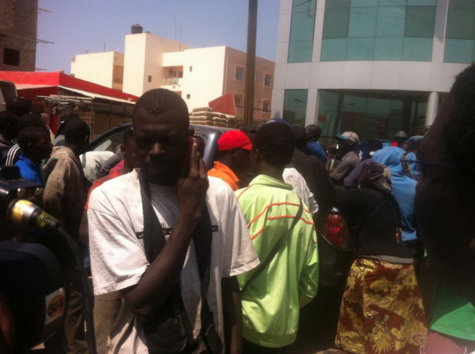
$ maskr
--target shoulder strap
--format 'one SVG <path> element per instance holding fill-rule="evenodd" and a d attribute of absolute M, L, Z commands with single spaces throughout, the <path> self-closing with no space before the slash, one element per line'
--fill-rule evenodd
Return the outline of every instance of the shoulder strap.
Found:
<path fill-rule="evenodd" d="M 205 201 L 202 210 L 201 218 L 194 230 L 192 236 L 195 247 L 201 283 L 202 308 L 201 313 L 201 333 L 206 329 L 208 321 L 212 321 L 212 316 L 206 296 L 208 290 L 210 278 L 211 251 L 212 235 L 212 226 L 207 204 Z M 162 227 L 156 215 L 151 202 L 150 189 L 144 175 L 140 171 L 139 178 L 142 200 L 144 219 L 144 246 L 147 259 L 151 264 L 163 248 L 166 242 Z M 184 308 L 182 296 L 177 284 L 171 295 L 176 306 L 182 309 Z M 193 340 L 191 325 L 187 317 L 184 322 L 187 331 Z M 186 316 L 186 311 L 182 313 Z"/>
<path fill-rule="evenodd" d="M 275 245 L 271 251 L 268 255 L 266 259 L 257 266 L 252 275 L 246 283 L 241 290 L 242 293 L 246 288 L 267 266 L 283 246 L 291 232 L 301 217 L 303 212 L 303 204 L 300 199 L 300 204 L 299 209 L 295 217 L 291 226 L 284 235 Z"/>

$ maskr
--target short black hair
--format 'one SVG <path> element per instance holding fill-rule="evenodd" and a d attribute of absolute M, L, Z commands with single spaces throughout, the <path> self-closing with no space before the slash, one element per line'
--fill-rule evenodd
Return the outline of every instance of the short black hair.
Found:
<path fill-rule="evenodd" d="M 321 134 L 321 128 L 318 126 L 314 124 L 311 124 L 307 126 L 306 129 L 309 134 L 313 139 L 317 140 L 320 138 Z"/>
<path fill-rule="evenodd" d="M 34 126 L 45 126 L 45 123 L 43 119 L 39 114 L 35 113 L 26 113 L 28 114 L 23 114 L 18 120 L 18 131 L 20 131 L 23 129 L 27 127 Z"/>
<path fill-rule="evenodd" d="M 291 162 L 295 146 L 295 139 L 291 128 L 285 124 L 275 122 L 277 123 L 268 123 L 259 128 L 254 138 L 253 147 L 262 155 L 264 159 L 269 165 L 280 168 L 283 168 Z"/>
<path fill-rule="evenodd" d="M 184 100 L 179 95 L 172 91 L 165 89 L 159 88 L 157 89 L 153 89 L 144 93 L 135 104 L 133 115 L 134 116 L 140 108 L 144 109 L 147 113 L 157 116 L 171 110 L 176 110 L 186 121 L 186 129 L 189 125 L 189 115 L 188 108 Z"/>
<path fill-rule="evenodd" d="M 13 113 L 18 117 L 19 117 L 30 112 L 31 106 L 31 101 L 27 100 L 22 97 L 17 96 L 9 99 L 6 103 L 6 107 L 7 111 L 9 111 Z"/>
<path fill-rule="evenodd" d="M 308 143 L 306 128 L 300 125 L 293 125 L 292 128 L 294 134 L 295 140 L 296 148 L 303 151 L 307 145 L 307 141 Z"/>
<path fill-rule="evenodd" d="M 445 141 L 446 153 L 446 159 L 451 163 L 463 168 L 456 169 L 461 180 L 460 186 L 465 189 L 475 190 L 473 186 L 473 181 L 475 178 L 475 89 L 475 64 L 472 64 L 458 75 L 451 89 L 450 94 L 456 102 L 456 107 L 450 118 L 444 127 L 444 131 L 443 136 Z"/>
<path fill-rule="evenodd" d="M 56 135 L 59 135 L 64 134 L 63 132 L 66 122 L 70 120 L 71 119 L 80 119 L 80 117 L 78 114 L 71 112 L 67 112 L 63 114 L 62 114 L 59 119 L 59 125 Z"/>
<path fill-rule="evenodd" d="M 65 125 L 63 132 L 66 142 L 79 143 L 83 143 L 86 139 L 86 138 L 90 136 L 90 129 L 86 122 L 80 119 L 69 119 Z"/>
<path fill-rule="evenodd" d="M 31 126 L 21 130 L 17 138 L 17 142 L 20 147 L 23 151 L 27 151 L 28 145 L 37 143 L 40 139 L 42 135 L 47 134 L 45 135 L 49 136 L 48 133 L 44 127 L 32 126 Z"/>

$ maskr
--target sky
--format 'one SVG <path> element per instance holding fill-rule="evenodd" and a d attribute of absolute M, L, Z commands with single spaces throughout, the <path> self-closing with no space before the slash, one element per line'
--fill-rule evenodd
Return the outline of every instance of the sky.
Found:
<path fill-rule="evenodd" d="M 38 43 L 37 48 L 36 69 L 43 71 L 62 70 L 66 73 L 70 73 L 71 60 L 74 55 L 97 52 L 117 50 L 124 53 L 125 35 L 129 34 L 133 24 L 140 24 L 144 30 L 163 37 L 188 44 L 190 48 L 221 46 L 225 45 L 239 50 L 247 51 L 248 0 L 143 0 L 139 1 L 123 0 L 39 0 L 38 29 L 38 40 L 53 42 L 55 44 Z M 280 0 L 258 0 L 258 16 L 256 50 L 256 55 L 275 62 Z"/>

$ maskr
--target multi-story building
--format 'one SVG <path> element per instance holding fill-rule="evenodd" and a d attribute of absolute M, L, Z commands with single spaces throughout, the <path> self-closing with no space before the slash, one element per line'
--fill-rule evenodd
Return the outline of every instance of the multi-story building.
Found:
<path fill-rule="evenodd" d="M 392 139 L 397 131 L 403 130 L 412 135 L 417 127 L 430 125 L 435 118 L 441 99 L 448 93 L 456 75 L 475 59 L 475 1 L 465 0 L 281 0 L 275 82 L 272 99 L 272 114 L 300 124 L 316 123 L 322 127 L 322 135 L 329 140 L 343 131 L 350 130 L 357 132 L 362 140 L 367 141 L 373 138 L 385 138 Z"/>
<path fill-rule="evenodd" d="M 38 0 L 0 0 L 0 71 L 34 71 L 36 58 L 37 30 Z"/>
<path fill-rule="evenodd" d="M 113 52 L 106 52 L 77 55 L 73 57 L 71 64 L 71 72 L 76 77 L 110 88 L 116 89 L 122 91 L 123 86 L 124 64 L 124 54 L 115 51 Z"/>
<path fill-rule="evenodd" d="M 176 92 L 183 97 L 190 109 L 206 106 L 212 101 L 230 92 L 234 92 L 235 114 L 238 118 L 243 116 L 244 95 L 245 87 L 244 82 L 246 66 L 246 53 L 229 47 L 224 46 L 190 49 L 186 44 L 160 37 L 150 33 L 144 33 L 140 32 L 126 35 L 123 68 L 123 92 L 139 96 L 146 91 L 155 88 L 162 87 Z M 269 120 L 270 116 L 271 98 L 272 94 L 274 70 L 274 62 L 257 57 L 256 62 L 254 96 L 254 120 L 259 121 Z M 103 58 L 110 58 L 111 53 L 77 55 L 73 61 L 70 72 L 76 77 L 110 87 L 105 81 L 110 82 L 111 74 L 104 78 L 105 74 L 111 72 L 112 60 Z M 98 68 L 98 60 L 109 68 Z M 93 67 L 94 73 L 88 73 L 87 67 Z M 80 69 L 79 62 L 85 65 L 84 69 Z"/>

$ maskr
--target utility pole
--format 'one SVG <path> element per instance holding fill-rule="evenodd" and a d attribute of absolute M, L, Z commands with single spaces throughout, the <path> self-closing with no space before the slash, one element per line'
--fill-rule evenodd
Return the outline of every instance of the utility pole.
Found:
<path fill-rule="evenodd" d="M 258 0 L 249 0 L 248 26 L 247 43 L 247 54 L 246 65 L 244 105 L 244 125 L 253 125 L 254 82 L 255 74 L 255 61 L 256 43 L 257 21 L 257 16 Z"/>

